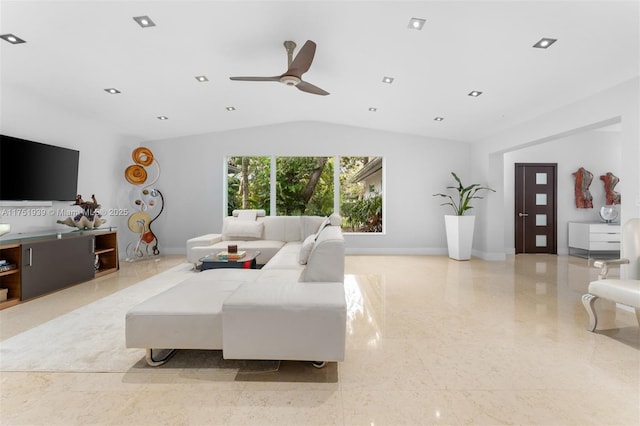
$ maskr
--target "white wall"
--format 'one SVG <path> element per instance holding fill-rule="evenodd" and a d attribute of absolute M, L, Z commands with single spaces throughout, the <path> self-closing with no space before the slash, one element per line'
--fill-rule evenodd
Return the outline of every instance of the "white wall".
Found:
<path fill-rule="evenodd" d="M 126 182 L 123 176 L 124 169 L 131 161 L 131 150 L 137 146 L 132 136 L 120 135 L 110 130 L 106 124 L 98 117 L 85 116 L 74 111 L 68 111 L 42 97 L 35 97 L 28 93 L 21 93 L 16 99 L 20 99 L 20 103 L 13 103 L 9 109 L 4 105 L 0 128 L 0 133 L 33 141 L 74 149 L 80 152 L 79 162 L 78 193 L 88 200 L 94 193 L 104 212 L 110 209 L 126 208 Z M 16 236 L 20 233 L 40 232 L 44 231 L 65 232 L 75 229 L 55 222 L 66 217 L 48 214 L 44 216 L 21 215 L 17 216 L 11 215 L 0 216 L 0 223 L 11 223 L 12 231 L 5 238 Z M 126 229 L 126 216 L 106 216 L 107 222 L 105 226 L 117 226 L 121 230 Z M 71 207 L 69 202 L 53 202 L 53 209 L 67 209 L 80 212 L 80 207 Z M 119 238 L 120 252 L 124 252 L 125 243 Z M 0 210 L 16 208 L 3 203 L 4 207 L 0 207 Z"/>
<path fill-rule="evenodd" d="M 453 182 L 449 172 L 457 171 L 464 177 L 470 168 L 469 144 L 318 122 L 295 122 L 283 124 L 150 142 L 145 145 L 151 149 L 162 168 L 162 175 L 157 185 L 166 197 L 165 211 L 157 221 L 154 229 L 165 252 L 184 253 L 186 239 L 207 233 L 220 233 L 223 213 L 223 167 L 227 155 L 279 155 L 322 156 L 333 155 L 356 156 L 383 156 L 385 160 L 385 213 L 386 233 L 382 235 L 346 235 L 346 250 L 351 253 L 446 253 L 446 244 L 443 215 L 446 209 L 439 206 L 441 200 L 431 196 Z"/>
<path fill-rule="evenodd" d="M 623 201 L 621 207 L 621 222 L 640 216 L 640 119 L 640 78 L 634 78 L 602 92 L 594 94 L 584 99 L 543 115 L 499 134 L 490 137 L 477 144 L 472 144 L 472 158 L 474 158 L 474 179 L 489 181 L 489 186 L 502 188 L 505 182 L 504 169 L 504 153 L 540 143 L 554 141 L 570 135 L 602 127 L 610 124 L 621 123 L 620 140 L 621 163 L 617 175 L 624 184 Z M 504 190 L 489 198 L 484 208 L 484 215 L 478 223 L 474 244 L 474 253 L 490 259 L 503 259 L 505 251 L 505 236 L 507 217 L 512 213 L 505 211 Z M 597 158 L 601 152 L 597 150 L 590 154 L 585 153 L 585 159 Z"/>
<path fill-rule="evenodd" d="M 605 194 L 603 182 L 598 178 L 609 171 L 618 177 L 621 166 L 620 131 L 588 131 L 549 142 L 528 147 L 504 154 L 504 181 L 505 243 L 506 253 L 515 254 L 515 223 L 515 190 L 514 186 L 515 176 L 514 163 L 557 163 L 557 234 L 558 254 L 568 254 L 568 221 L 600 221 L 599 208 L 605 204 Z M 590 190 L 593 197 L 593 209 L 579 209 L 575 207 L 574 187 L 575 181 L 572 174 L 582 166 L 594 175 Z M 624 183 L 620 182 L 615 188 L 616 192 L 624 193 Z"/>

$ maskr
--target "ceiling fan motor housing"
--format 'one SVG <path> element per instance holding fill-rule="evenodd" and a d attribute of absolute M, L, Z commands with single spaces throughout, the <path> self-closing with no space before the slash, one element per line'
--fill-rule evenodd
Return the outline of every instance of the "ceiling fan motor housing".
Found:
<path fill-rule="evenodd" d="M 288 75 L 285 75 L 280 78 L 280 82 L 285 84 L 289 86 L 294 86 L 298 85 L 301 81 L 301 79 L 297 77 Z"/>

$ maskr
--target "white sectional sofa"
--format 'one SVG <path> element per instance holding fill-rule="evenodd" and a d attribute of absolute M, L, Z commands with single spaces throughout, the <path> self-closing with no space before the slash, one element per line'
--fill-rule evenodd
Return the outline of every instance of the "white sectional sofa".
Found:
<path fill-rule="evenodd" d="M 153 349 L 222 349 L 225 359 L 291 360 L 314 361 L 317 367 L 328 361 L 343 361 L 345 353 L 346 307 L 344 284 L 344 239 L 339 225 L 333 225 L 322 218 L 288 217 L 262 217 L 253 220 L 262 223 L 262 236 L 273 238 L 248 240 L 230 239 L 222 240 L 222 235 L 199 237 L 190 241 L 188 246 L 189 260 L 199 259 L 216 249 L 211 247 L 222 243 L 218 248 L 226 248 L 229 243 L 238 244 L 240 250 L 280 246 L 278 250 L 264 257 L 266 264 L 260 269 L 214 269 L 196 273 L 190 278 L 132 308 L 126 315 L 126 346 L 130 348 L 145 348 L 149 365 L 160 365 L 169 358 L 156 359 Z M 224 219 L 230 221 L 243 220 L 236 217 Z"/>
<path fill-rule="evenodd" d="M 257 250 L 261 252 L 256 261 L 260 265 L 264 265 L 287 244 L 295 246 L 302 243 L 308 235 L 316 232 L 318 228 L 327 218 L 316 216 L 266 216 L 264 210 L 234 210 L 231 216 L 223 218 L 222 233 L 208 234 L 187 240 L 187 260 L 197 265 L 200 259 L 216 251 L 226 249 L 229 244 L 236 244 L 240 250 Z M 334 219 L 333 225 L 340 225 L 339 216 L 333 215 L 329 217 Z"/>

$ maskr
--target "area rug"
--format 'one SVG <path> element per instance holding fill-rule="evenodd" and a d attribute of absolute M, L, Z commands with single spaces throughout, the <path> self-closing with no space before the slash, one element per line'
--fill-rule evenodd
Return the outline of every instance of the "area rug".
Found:
<path fill-rule="evenodd" d="M 251 361 L 223 360 L 221 351 L 195 351 L 191 350 L 177 351 L 176 355 L 164 366 L 157 368 L 149 367 L 144 360 L 145 349 L 129 349 L 125 347 L 125 314 L 130 308 L 152 296 L 172 287 L 195 273 L 192 264 L 184 263 L 120 291 L 70 312 L 10 338 L 0 342 L 0 371 L 81 372 L 153 372 L 192 369 L 214 369 L 235 370 L 239 372 L 265 372 L 277 370 L 279 363 L 275 361 Z"/>

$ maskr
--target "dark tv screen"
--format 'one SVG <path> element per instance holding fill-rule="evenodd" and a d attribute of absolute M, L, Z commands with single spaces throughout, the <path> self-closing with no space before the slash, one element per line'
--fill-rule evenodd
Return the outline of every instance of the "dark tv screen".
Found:
<path fill-rule="evenodd" d="M 21 201 L 25 200 L 42 201 L 70 201 L 75 200 L 77 193 L 77 186 L 79 155 L 79 151 L 21 139 L 0 134 L 0 200 L 6 200 Z"/>

